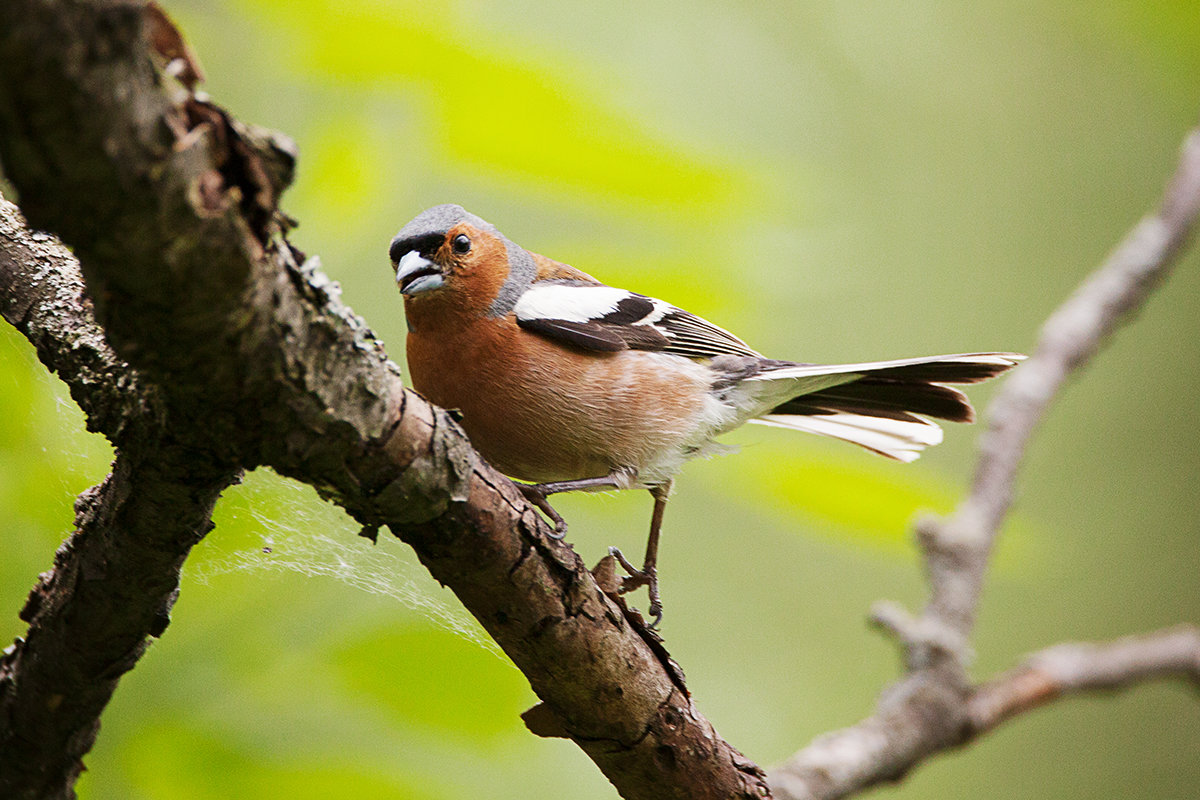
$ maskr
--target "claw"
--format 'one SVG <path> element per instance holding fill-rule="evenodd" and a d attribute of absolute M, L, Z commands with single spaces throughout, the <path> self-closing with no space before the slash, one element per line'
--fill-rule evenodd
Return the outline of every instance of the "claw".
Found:
<path fill-rule="evenodd" d="M 616 559 L 621 566 L 631 576 L 622 580 L 622 585 L 621 594 L 637 588 L 637 586 L 631 586 L 626 589 L 626 584 L 633 576 L 642 574 L 640 570 L 633 566 L 617 547 L 609 546 L 609 554 Z"/>
<path fill-rule="evenodd" d="M 550 537 L 556 540 L 562 540 L 566 535 L 568 528 L 567 524 L 563 517 L 556 512 L 547 500 L 547 493 L 537 484 L 528 484 L 516 483 L 518 487 L 526 499 L 540 510 L 553 522 L 554 530 Z"/>
<path fill-rule="evenodd" d="M 619 590 L 620 595 L 634 591 L 643 586 L 647 586 L 650 603 L 647 614 L 654 619 L 647 627 L 653 631 L 660 624 L 663 617 L 663 608 L 661 603 L 656 566 L 650 563 L 646 564 L 642 569 L 635 568 L 617 547 L 609 547 L 609 554 L 614 557 L 625 571 L 629 573 L 627 577 L 623 578 Z"/>
<path fill-rule="evenodd" d="M 644 563 L 641 569 L 636 568 L 616 547 L 609 547 L 609 553 L 628 574 L 621 582 L 617 591 L 621 594 L 629 593 L 643 586 L 648 587 L 649 602 L 648 613 L 653 620 L 648 627 L 654 630 L 661 622 L 663 613 L 656 567 L 658 544 L 664 510 L 671 486 L 670 481 L 649 488 L 655 502 Z M 552 538 L 561 540 L 567 532 L 567 524 L 548 502 L 548 495 L 566 491 L 593 491 L 616 488 L 627 488 L 635 473 L 625 470 L 616 470 L 605 476 L 535 484 L 516 483 L 526 499 L 540 510 L 554 523 L 554 533 L 550 534 Z"/>
<path fill-rule="evenodd" d="M 659 587 L 656 570 L 652 573 L 648 587 L 648 591 L 650 602 L 648 609 L 648 613 L 654 620 L 647 626 L 651 630 L 655 630 L 661 622 L 663 618 L 663 608 L 659 593 Z"/>
<path fill-rule="evenodd" d="M 614 472 L 605 476 L 535 484 L 515 483 L 527 500 L 533 504 L 554 522 L 554 532 L 550 537 L 559 540 L 565 537 L 567 530 L 567 523 L 549 504 L 547 497 L 552 494 L 569 491 L 591 491 L 616 488 L 620 488 L 624 473 Z"/>
<path fill-rule="evenodd" d="M 663 618 L 663 613 L 661 605 L 656 606 L 652 604 L 649 609 L 648 614 L 653 617 L 653 621 L 648 624 L 647 628 L 652 631 L 656 631 Z"/>

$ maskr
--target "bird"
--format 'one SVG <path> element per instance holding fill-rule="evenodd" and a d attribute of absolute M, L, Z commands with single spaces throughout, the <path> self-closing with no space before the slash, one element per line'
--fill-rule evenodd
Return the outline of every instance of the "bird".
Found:
<path fill-rule="evenodd" d="M 522 248 L 489 223 L 455 204 L 430 207 L 403 226 L 390 243 L 389 255 L 405 308 L 409 375 L 415 390 L 430 402 L 452 411 L 476 450 L 497 469 L 516 480 L 521 493 L 553 522 L 555 539 L 565 536 L 568 526 L 547 499 L 566 491 L 649 490 L 654 502 L 645 556 L 639 569 L 615 547 L 609 551 L 627 574 L 618 587 L 622 594 L 647 586 L 652 629 L 661 622 L 663 611 L 658 576 L 658 544 L 666 505 L 677 473 L 686 461 L 731 450 L 715 438 L 749 421 L 843 440 L 891 459 L 908 462 L 943 438 L 935 419 L 970 423 L 975 414 L 965 394 L 948 384 L 971 384 L 993 378 L 1016 365 L 1025 356 L 1004 352 L 970 353 L 850 364 L 816 364 L 767 358 L 727 330 L 662 300 L 607 285 L 576 268 Z"/>

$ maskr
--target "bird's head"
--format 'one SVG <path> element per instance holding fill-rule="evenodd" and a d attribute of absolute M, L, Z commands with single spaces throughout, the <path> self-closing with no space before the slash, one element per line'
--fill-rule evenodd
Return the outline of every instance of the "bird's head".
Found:
<path fill-rule="evenodd" d="M 452 309 L 462 313 L 502 316 L 507 314 L 535 276 L 536 268 L 530 254 L 503 236 L 495 227 L 457 205 L 446 204 L 428 209 L 406 224 L 392 240 L 389 252 L 399 290 L 404 295 L 409 315 L 422 310 Z"/>

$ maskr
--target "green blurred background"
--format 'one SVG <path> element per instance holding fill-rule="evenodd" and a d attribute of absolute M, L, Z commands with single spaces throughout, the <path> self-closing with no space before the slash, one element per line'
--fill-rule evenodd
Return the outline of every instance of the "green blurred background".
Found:
<path fill-rule="evenodd" d="M 293 241 L 323 258 L 325 268 L 402 363 L 405 326 L 386 257 L 389 236 L 422 208 L 459 202 L 528 248 L 705 315 L 774 357 L 836 361 L 993 349 L 1030 350 L 1041 321 L 1158 197 L 1184 132 L 1200 117 L 1200 11 L 1194 2 L 947 2 L 449 3 L 182 0 L 167 3 L 208 72 L 207 91 L 241 118 L 289 132 L 300 144 L 299 177 L 284 206 L 302 222 Z M 189 560 L 171 628 L 120 686 L 78 789 L 84 798 L 615 798 L 615 793 L 573 744 L 528 735 L 517 716 L 535 700 L 526 683 L 399 543 L 382 536 L 374 549 L 310 491 L 261 472 L 226 494 L 213 532 Z M 725 737 L 762 765 L 779 761 L 820 733 L 861 719 L 899 667 L 892 647 L 863 624 L 870 603 L 884 597 L 918 606 L 925 592 L 908 525 L 918 510 L 949 510 L 969 479 L 978 429 L 956 428 L 916 465 L 894 465 L 838 443 L 763 428 L 736 432 L 742 454 L 687 466 L 668 514 L 661 559 L 668 645 L 686 670 L 699 705 Z M 1029 453 L 1017 507 L 989 580 L 978 626 L 976 674 L 984 677 L 1059 639 L 1107 638 L 1200 617 L 1197 380 L 1200 375 L 1200 258 L 1193 252 L 1128 329 L 1058 399 Z M 1074 699 L 1019 719 L 966 751 L 940 758 L 876 796 L 903 798 L 1194 798 L 1200 790 L 1200 702 L 1181 684 L 1153 684 L 1113 697 Z M 71 523 L 71 498 L 104 476 L 111 453 L 17 334 L 0 330 L 0 604 L 5 638 L 23 633 L 16 611 Z M 648 525 L 648 495 L 564 497 L 573 546 L 592 563 L 613 543 L 637 551 Z M 971 392 L 985 406 L 994 386 Z"/>

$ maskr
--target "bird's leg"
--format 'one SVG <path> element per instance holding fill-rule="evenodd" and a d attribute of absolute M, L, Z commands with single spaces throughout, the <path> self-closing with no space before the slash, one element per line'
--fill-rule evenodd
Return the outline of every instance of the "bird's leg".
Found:
<path fill-rule="evenodd" d="M 573 480 L 532 484 L 516 483 L 518 487 L 527 500 L 543 512 L 554 524 L 553 538 L 560 539 L 565 537 L 567 530 L 567 523 L 553 508 L 547 500 L 549 495 L 568 491 L 614 489 L 622 488 L 622 483 L 627 484 L 627 476 L 623 473 L 615 471 L 606 476 Z"/>
<path fill-rule="evenodd" d="M 554 532 L 550 537 L 561 540 L 565 537 L 567 530 L 567 523 L 548 502 L 546 494 L 541 489 L 542 484 L 528 484 L 516 483 L 526 500 L 542 511 L 552 522 L 554 526 Z"/>
<path fill-rule="evenodd" d="M 634 567 L 616 547 L 610 547 L 609 552 L 630 575 L 622 580 L 621 594 L 635 590 L 644 585 L 648 586 L 648 592 L 650 603 L 648 611 L 653 620 L 649 627 L 653 629 L 660 623 L 663 615 L 657 572 L 657 555 L 660 532 L 666 504 L 671 490 L 671 482 L 650 488 L 655 503 L 643 566 L 640 570 Z"/>

